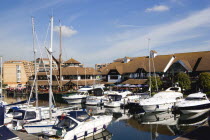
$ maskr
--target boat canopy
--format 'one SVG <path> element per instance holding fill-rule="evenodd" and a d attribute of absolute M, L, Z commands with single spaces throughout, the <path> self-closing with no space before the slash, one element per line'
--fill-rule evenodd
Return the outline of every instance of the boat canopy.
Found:
<path fill-rule="evenodd" d="M 206 98 L 206 94 L 200 92 L 198 93 L 194 93 L 187 96 L 187 98 Z"/>
<path fill-rule="evenodd" d="M 71 115 L 69 116 L 71 117 L 81 122 L 82 122 L 90 118 L 90 117 L 86 111 L 72 111 L 67 113 L 69 114 L 67 115 Z"/>
<path fill-rule="evenodd" d="M 36 112 L 34 111 L 30 111 L 20 110 L 16 110 L 15 112 L 14 110 L 15 117 L 14 115 L 13 119 L 22 120 L 24 119 L 25 120 L 35 119 L 36 117 Z"/>

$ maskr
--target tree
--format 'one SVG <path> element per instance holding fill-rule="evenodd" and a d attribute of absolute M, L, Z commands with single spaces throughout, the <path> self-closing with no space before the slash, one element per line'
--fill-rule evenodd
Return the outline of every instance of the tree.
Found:
<path fill-rule="evenodd" d="M 182 72 L 181 72 L 177 74 L 176 77 L 176 82 L 178 82 L 180 87 L 183 89 L 181 90 L 186 90 L 191 89 L 191 82 L 190 78 L 186 73 Z"/>
<path fill-rule="evenodd" d="M 199 77 L 199 81 L 198 81 L 200 86 L 204 89 L 202 90 L 206 90 L 204 91 L 210 90 L 210 73 L 204 72 L 200 74 Z"/>
<path fill-rule="evenodd" d="M 157 87 L 158 85 L 158 88 L 159 90 L 162 84 L 162 82 L 160 78 L 160 77 L 151 76 L 151 77 L 147 77 L 149 78 L 148 79 L 146 83 L 148 83 L 146 84 L 150 86 L 150 79 L 151 78 L 151 87 L 151 91 L 156 91 L 157 89 Z M 157 84 L 157 85 L 156 87 L 156 82 Z"/>

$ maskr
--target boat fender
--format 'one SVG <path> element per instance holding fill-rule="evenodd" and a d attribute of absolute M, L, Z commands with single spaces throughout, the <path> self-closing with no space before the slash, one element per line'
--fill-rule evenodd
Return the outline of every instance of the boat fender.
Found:
<path fill-rule="evenodd" d="M 97 130 L 97 128 L 94 128 L 93 132 L 95 133 Z"/>
<path fill-rule="evenodd" d="M 74 136 L 74 140 L 77 140 L 77 136 L 75 134 Z"/>
<path fill-rule="evenodd" d="M 103 128 L 106 129 L 106 125 L 104 123 Z"/>
<path fill-rule="evenodd" d="M 156 105 L 156 108 L 159 108 L 159 105 Z"/>

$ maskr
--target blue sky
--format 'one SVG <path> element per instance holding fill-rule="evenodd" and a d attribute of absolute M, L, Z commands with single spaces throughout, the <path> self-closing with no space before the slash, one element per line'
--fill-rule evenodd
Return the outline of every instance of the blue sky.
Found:
<path fill-rule="evenodd" d="M 54 16 L 54 47 L 53 45 L 54 54 L 57 58 L 59 50 L 57 27 L 60 19 L 63 27 L 63 59 L 66 60 L 72 57 L 83 63 L 87 66 L 92 66 L 96 63 L 112 62 L 116 58 L 127 56 L 135 57 L 148 55 L 148 38 L 150 38 L 150 47 L 158 52 L 158 54 L 170 54 L 183 52 L 204 51 L 210 51 L 210 0 L 35 0 L 2 0 L 0 3 L 0 54 L 7 60 L 33 60 L 32 45 L 31 17 L 35 17 L 35 27 L 38 40 L 36 44 L 38 52 L 38 58 L 45 54 L 44 44 L 51 14 Z M 49 42 L 49 32 L 46 45 L 48 48 Z"/>

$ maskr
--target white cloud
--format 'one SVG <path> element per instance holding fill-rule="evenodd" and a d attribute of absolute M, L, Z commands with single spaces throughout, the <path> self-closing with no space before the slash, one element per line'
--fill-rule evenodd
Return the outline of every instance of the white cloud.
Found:
<path fill-rule="evenodd" d="M 61 26 L 62 34 L 62 36 L 71 37 L 73 35 L 78 33 L 78 31 L 73 29 L 73 27 L 63 26 L 65 25 Z M 54 29 L 54 31 L 59 33 L 60 31 L 60 26 L 55 26 Z"/>
<path fill-rule="evenodd" d="M 90 61 L 98 63 L 103 62 L 108 62 L 105 60 L 112 60 L 116 58 L 127 56 L 142 56 L 147 55 L 149 54 L 145 54 L 145 50 L 147 50 L 147 38 L 151 38 L 151 48 L 159 48 L 159 50 L 165 50 L 163 51 L 171 50 L 170 54 L 173 50 L 173 53 L 183 52 L 188 50 L 188 52 L 193 51 L 193 47 L 194 47 L 190 40 L 194 40 L 202 36 L 203 35 L 202 31 L 198 30 L 199 29 L 203 27 L 208 28 L 209 30 L 208 24 L 210 24 L 210 8 L 206 8 L 206 9 L 196 12 L 193 13 L 187 17 L 178 21 L 157 26 L 153 28 L 146 33 L 138 34 L 138 32 L 131 30 L 126 32 L 125 34 L 121 33 L 120 40 L 113 40 L 113 42 L 110 42 L 111 46 L 106 48 L 105 50 L 98 51 L 93 54 L 95 55 L 89 55 L 86 53 L 86 57 L 88 57 Z M 176 43 L 187 40 L 188 40 L 188 42 L 185 47 L 186 48 L 180 47 L 179 49 L 170 47 L 173 46 L 173 43 Z M 204 48 L 200 50 L 205 50 L 207 47 Z M 117 33 L 116 38 L 120 35 L 118 34 Z M 178 45 L 182 47 L 182 44 Z M 111 38 L 115 38 L 114 36 Z M 188 49 L 191 48 L 192 46 L 192 49 Z M 77 52 L 80 53 L 82 52 Z"/>
<path fill-rule="evenodd" d="M 170 8 L 168 6 L 164 5 L 155 5 L 155 6 L 151 8 L 148 8 L 144 11 L 147 12 L 159 12 L 168 11 Z"/>

